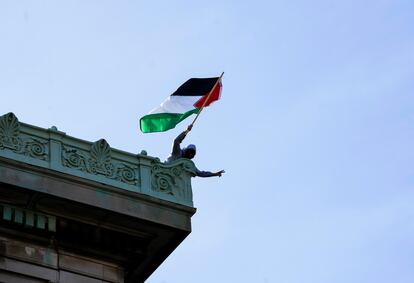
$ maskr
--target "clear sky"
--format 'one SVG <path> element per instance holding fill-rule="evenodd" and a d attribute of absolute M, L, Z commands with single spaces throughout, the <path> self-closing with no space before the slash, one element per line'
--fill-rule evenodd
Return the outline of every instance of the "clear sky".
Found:
<path fill-rule="evenodd" d="M 135 153 L 145 149 L 149 155 L 166 158 L 169 153 L 172 141 L 192 120 L 185 121 L 175 129 L 164 133 L 142 134 L 138 129 L 139 118 L 158 105 L 188 78 L 218 76 L 224 71 L 222 99 L 204 111 L 183 144 L 194 143 L 199 147 L 195 162 L 201 170 L 227 170 L 222 178 L 193 179 L 194 203 L 198 210 L 192 219 L 193 231 L 147 282 L 152 283 L 194 283 L 230 282 L 257 283 L 410 283 L 414 282 L 414 22 L 414 2 L 410 0 L 358 0 L 336 1 L 320 0 L 260 1 L 123 1 L 95 0 L 39 1 L 1 0 L 0 5 L 0 115 L 13 111 L 20 121 L 46 128 L 54 125 L 69 135 L 91 141 L 105 138 L 112 147 Z"/>

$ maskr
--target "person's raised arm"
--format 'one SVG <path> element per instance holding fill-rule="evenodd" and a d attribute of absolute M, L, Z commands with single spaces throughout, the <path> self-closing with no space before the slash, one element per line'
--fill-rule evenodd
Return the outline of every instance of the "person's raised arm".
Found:
<path fill-rule="evenodd" d="M 175 138 L 173 145 L 171 154 L 172 156 L 179 155 L 181 150 L 180 145 L 186 136 L 191 130 L 192 129 L 192 125 L 189 125 L 185 131 L 184 131 Z"/>

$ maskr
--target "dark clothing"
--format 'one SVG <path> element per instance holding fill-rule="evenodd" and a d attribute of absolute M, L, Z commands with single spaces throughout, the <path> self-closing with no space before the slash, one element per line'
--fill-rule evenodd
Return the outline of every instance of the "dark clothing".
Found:
<path fill-rule="evenodd" d="M 187 133 L 185 131 L 178 135 L 174 140 L 171 153 L 167 160 L 167 163 L 169 163 L 176 160 L 183 157 L 183 151 L 180 146 L 180 145 L 186 136 Z"/>
<path fill-rule="evenodd" d="M 185 149 L 181 149 L 180 145 L 186 136 L 187 134 L 186 130 L 179 135 L 174 140 L 171 153 L 166 162 L 169 163 L 181 158 L 184 158 L 184 155 Z M 201 171 L 196 168 L 198 167 L 195 167 L 195 172 L 196 176 L 201 177 L 208 177 L 217 176 L 213 173 L 208 171 Z"/>

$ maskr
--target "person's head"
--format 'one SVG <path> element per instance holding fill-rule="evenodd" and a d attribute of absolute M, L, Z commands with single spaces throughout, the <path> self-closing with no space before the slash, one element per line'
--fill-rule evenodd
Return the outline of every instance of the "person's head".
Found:
<path fill-rule="evenodd" d="M 196 146 L 193 144 L 188 145 L 184 150 L 183 153 L 183 157 L 190 159 L 191 159 L 195 156 L 196 152 Z"/>

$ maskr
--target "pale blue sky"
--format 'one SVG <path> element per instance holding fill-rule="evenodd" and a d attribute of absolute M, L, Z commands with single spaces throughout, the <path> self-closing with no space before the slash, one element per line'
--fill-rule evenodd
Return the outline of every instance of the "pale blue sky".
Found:
<path fill-rule="evenodd" d="M 151 155 L 163 159 L 168 155 L 173 138 L 183 130 L 191 120 L 168 132 L 144 135 L 138 131 L 138 119 L 160 103 L 188 78 L 217 76 L 224 71 L 222 99 L 202 113 L 193 130 L 184 143 L 195 143 L 199 147 L 195 162 L 203 171 L 225 169 L 227 173 L 221 178 L 193 179 L 194 204 L 199 209 L 193 218 L 193 232 L 149 279 L 148 283 L 210 283 L 215 282 L 272 283 L 412 283 L 414 279 L 414 150 L 414 2 L 410 0 L 288 1 L 52 1 L 1 1 L 0 6 L 0 114 L 14 112 L 21 121 L 47 128 L 53 125 L 72 136 L 92 141 L 105 138 L 112 147 L 137 153 L 144 149 Z"/>

